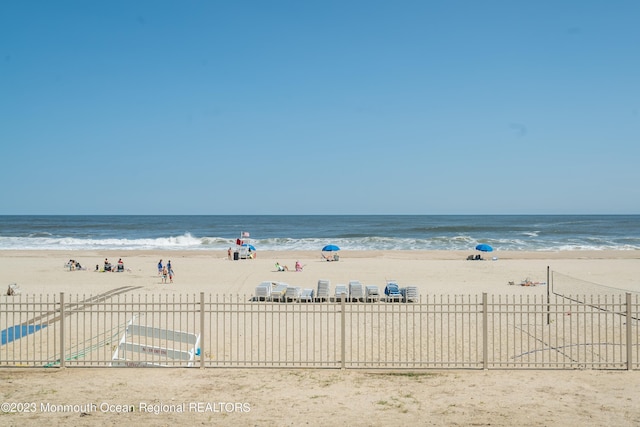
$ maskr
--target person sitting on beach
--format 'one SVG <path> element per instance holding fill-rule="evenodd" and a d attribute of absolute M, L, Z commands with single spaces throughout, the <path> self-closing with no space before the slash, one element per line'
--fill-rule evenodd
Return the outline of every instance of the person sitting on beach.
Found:
<path fill-rule="evenodd" d="M 322 255 L 323 259 L 324 259 L 329 262 L 334 261 L 338 261 L 339 258 L 337 254 L 330 255 L 326 256 L 323 254 Z"/>
<path fill-rule="evenodd" d="M 276 267 L 277 271 L 288 271 L 288 267 L 287 266 L 283 266 L 278 263 L 280 262 L 276 262 Z"/>
<path fill-rule="evenodd" d="M 296 261 L 295 266 L 295 271 L 297 272 L 301 272 L 303 270 L 303 266 L 301 265 L 299 261 Z"/>
<path fill-rule="evenodd" d="M 83 269 L 82 268 L 80 264 L 80 263 L 72 259 L 70 259 L 68 263 L 66 265 L 69 269 L 71 271 Z"/>
<path fill-rule="evenodd" d="M 118 261 L 117 266 L 117 272 L 124 272 L 124 265 L 122 260 L 121 257 Z"/>
<path fill-rule="evenodd" d="M 112 270 L 111 265 L 108 260 L 109 259 L 105 258 L 104 265 L 104 270 L 105 272 L 110 271 Z"/>

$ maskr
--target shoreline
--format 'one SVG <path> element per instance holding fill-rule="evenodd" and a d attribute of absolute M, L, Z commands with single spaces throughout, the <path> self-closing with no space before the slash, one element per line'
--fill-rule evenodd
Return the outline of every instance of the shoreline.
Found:
<path fill-rule="evenodd" d="M 640 250 L 626 249 L 586 250 L 523 251 L 517 250 L 507 250 L 488 252 L 480 252 L 472 249 L 466 250 L 426 250 L 418 249 L 398 250 L 394 249 L 386 250 L 342 250 L 337 252 L 340 256 L 356 258 L 387 256 L 398 254 L 402 257 L 414 255 L 431 259 L 465 259 L 468 254 L 480 254 L 486 259 L 491 259 L 494 255 L 500 259 L 580 259 L 584 258 L 595 259 L 640 259 Z M 5 255 L 10 256 L 26 255 L 31 256 L 39 255 L 52 256 L 58 254 L 80 254 L 99 257 L 104 254 L 114 257 L 120 254 L 136 254 L 141 255 L 172 254 L 198 256 L 210 256 L 216 258 L 227 257 L 227 248 L 218 250 L 167 250 L 145 249 L 125 249 L 121 250 L 113 249 L 104 250 L 84 249 L 80 250 L 60 249 L 0 249 L 0 258 Z M 274 259 L 279 257 L 296 255 L 307 258 L 321 258 L 321 250 L 265 250 L 256 252 L 260 256 Z"/>

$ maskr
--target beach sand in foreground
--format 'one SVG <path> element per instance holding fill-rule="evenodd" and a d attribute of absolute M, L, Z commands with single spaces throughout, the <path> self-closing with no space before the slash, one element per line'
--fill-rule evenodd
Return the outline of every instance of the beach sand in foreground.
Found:
<path fill-rule="evenodd" d="M 370 426 L 430 425 L 493 426 L 637 426 L 640 422 L 640 411 L 637 402 L 640 392 L 640 372 L 581 371 L 356 371 L 289 369 L 140 369 L 79 368 L 75 369 L 0 369 L 3 402 L 37 403 L 36 413 L 0 413 L 0 424 L 9 426 L 118 425 L 138 423 L 150 426 L 190 425 L 257 426 L 292 425 L 330 426 L 339 425 Z M 42 412 L 42 405 L 96 405 L 96 409 L 77 408 L 78 412 Z M 119 413 L 116 405 L 135 408 L 135 413 Z M 184 405 L 186 412 L 175 412 L 178 405 Z"/>
<path fill-rule="evenodd" d="M 635 402 L 640 398 L 640 371 L 479 371 L 475 370 L 381 371 L 286 369 L 120 369 L 116 371 L 105 368 L 32 369 L 0 368 L 0 395 L 3 402 L 36 403 L 37 413 L 0 413 L 1 425 L 113 425 L 124 422 L 139 422 L 148 425 L 371 425 L 620 425 L 640 425 L 640 410 Z M 225 252 L 165 252 L 145 251 L 125 252 L 1 251 L 0 256 L 0 286 L 17 283 L 23 293 L 33 294 L 48 293 L 97 294 L 121 286 L 140 286 L 142 293 L 198 293 L 251 295 L 259 282 L 266 280 L 282 281 L 297 286 L 315 288 L 318 279 L 328 279 L 334 285 L 354 280 L 383 287 L 387 279 L 394 279 L 401 285 L 417 285 L 422 294 L 546 294 L 546 285 L 527 287 L 507 284 L 527 279 L 544 283 L 547 267 L 564 274 L 613 287 L 637 289 L 640 272 L 640 253 L 634 251 L 560 252 L 548 253 L 494 252 L 483 257 L 498 257 L 497 261 L 465 261 L 472 252 L 422 251 L 340 251 L 340 262 L 324 262 L 318 252 L 259 252 L 256 260 L 229 261 Z M 173 284 L 162 284 L 155 267 L 160 259 L 172 261 L 176 275 Z M 101 266 L 105 257 L 115 264 L 122 257 L 128 271 L 124 273 L 95 273 L 95 264 Z M 42 412 L 45 405 L 96 405 L 96 411 Z M 276 272 L 276 260 L 292 269 L 297 259 L 305 266 L 302 272 Z M 78 260 L 89 270 L 69 272 L 62 267 L 70 259 Z M 169 411 L 183 406 L 187 412 L 161 412 L 163 407 Z M 124 407 L 134 407 L 135 413 L 117 412 Z"/>

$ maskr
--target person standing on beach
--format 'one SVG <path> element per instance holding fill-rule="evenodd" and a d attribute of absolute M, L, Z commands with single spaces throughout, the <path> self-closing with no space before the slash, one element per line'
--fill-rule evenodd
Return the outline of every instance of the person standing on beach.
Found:
<path fill-rule="evenodd" d="M 162 260 L 161 258 L 157 266 L 158 270 L 158 274 L 159 276 L 162 275 L 163 267 Z"/>
<path fill-rule="evenodd" d="M 167 269 L 170 282 L 171 283 L 173 283 L 173 279 L 174 273 L 172 269 L 171 261 L 169 260 L 167 264 Z"/>

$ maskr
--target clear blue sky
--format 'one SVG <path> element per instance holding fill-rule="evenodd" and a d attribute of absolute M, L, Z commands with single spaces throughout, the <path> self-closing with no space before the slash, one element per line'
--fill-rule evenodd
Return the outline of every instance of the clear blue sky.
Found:
<path fill-rule="evenodd" d="M 310 1 L 55 1 L 5 0 L 0 3 L 0 70 L 1 214 L 415 214 L 640 213 L 640 1 L 375 1 L 324 0 Z"/>

